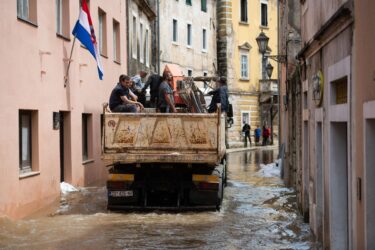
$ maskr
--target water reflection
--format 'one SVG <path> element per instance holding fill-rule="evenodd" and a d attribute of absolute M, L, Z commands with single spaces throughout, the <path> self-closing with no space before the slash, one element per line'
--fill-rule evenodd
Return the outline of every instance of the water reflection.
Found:
<path fill-rule="evenodd" d="M 256 151 L 232 153 L 228 155 L 228 165 L 229 183 L 225 190 L 225 196 L 221 212 L 203 212 L 169 213 L 157 211 L 150 213 L 110 213 L 105 209 L 106 199 L 106 188 L 94 188 L 84 189 L 77 193 L 70 194 L 62 198 L 60 208 L 53 214 L 28 220 L 14 221 L 7 219 L 0 219 L 0 248 L 9 249 L 146 249 L 299 249 L 310 249 L 314 247 L 310 240 L 309 228 L 296 213 L 294 191 L 284 187 L 282 181 L 278 178 L 263 178 L 257 174 L 261 163 L 271 163 L 276 157 L 276 151 Z"/>

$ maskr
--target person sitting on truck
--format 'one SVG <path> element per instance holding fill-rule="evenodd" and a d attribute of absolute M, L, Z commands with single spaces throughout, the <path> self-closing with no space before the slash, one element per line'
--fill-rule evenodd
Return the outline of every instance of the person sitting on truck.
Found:
<path fill-rule="evenodd" d="M 214 90 L 207 93 L 208 95 L 212 95 L 211 103 L 210 103 L 208 111 L 209 113 L 213 113 L 216 112 L 217 108 L 217 104 L 220 103 L 221 105 L 221 112 L 223 112 L 227 113 L 229 108 L 228 94 L 227 83 L 226 78 L 222 77 L 220 77 L 216 84 L 217 84 L 217 89 Z"/>
<path fill-rule="evenodd" d="M 159 87 L 159 105 L 158 105 L 160 113 L 172 113 L 170 112 L 176 113 L 177 111 L 175 107 L 174 102 L 173 91 L 171 87 L 172 80 L 172 76 L 170 72 L 164 72 L 162 81 Z"/>
<path fill-rule="evenodd" d="M 109 103 L 109 107 L 112 112 L 134 112 L 132 113 L 138 112 L 143 109 L 143 105 L 139 102 L 137 101 L 137 97 L 130 89 L 132 83 L 129 76 L 125 75 L 120 75 L 119 80 L 119 81 L 111 93 Z"/>
<path fill-rule="evenodd" d="M 156 107 L 158 103 L 159 87 L 161 83 L 163 78 L 158 74 L 153 74 L 149 76 L 143 88 L 142 89 L 142 93 L 145 94 L 148 87 L 150 87 L 150 106 L 151 108 L 155 108 Z"/>
<path fill-rule="evenodd" d="M 142 90 L 144 86 L 144 84 L 141 80 L 147 76 L 147 72 L 143 71 L 139 71 L 139 74 L 135 75 L 136 76 L 131 77 L 131 80 L 134 84 L 132 89 L 133 93 L 137 95 L 138 99 L 139 102 L 143 104 L 141 105 L 145 105 L 146 99 L 145 94 Z"/>

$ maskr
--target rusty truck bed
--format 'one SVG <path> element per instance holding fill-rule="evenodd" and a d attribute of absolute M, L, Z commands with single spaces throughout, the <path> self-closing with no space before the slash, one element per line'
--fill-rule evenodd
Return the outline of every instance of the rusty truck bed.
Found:
<path fill-rule="evenodd" d="M 102 158 L 107 161 L 111 162 L 130 163 L 171 163 L 175 162 L 184 163 L 198 163 L 217 164 L 225 153 L 225 117 L 219 113 L 206 114 L 176 113 L 172 114 L 150 113 L 104 113 Z"/>

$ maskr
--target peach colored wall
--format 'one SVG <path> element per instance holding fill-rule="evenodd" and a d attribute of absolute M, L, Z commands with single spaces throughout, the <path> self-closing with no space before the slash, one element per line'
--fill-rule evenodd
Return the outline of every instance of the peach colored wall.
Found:
<path fill-rule="evenodd" d="M 364 166 L 365 162 L 364 157 L 364 151 L 370 152 L 369 149 L 364 148 L 364 143 L 365 139 L 364 134 L 364 102 L 375 101 L 375 81 L 374 77 L 375 71 L 375 50 L 372 42 L 375 40 L 375 32 L 370 32 L 375 25 L 375 15 L 374 17 L 375 3 L 373 0 L 355 0 L 355 15 L 354 44 L 354 82 L 357 83 L 354 88 L 355 100 L 353 110 L 355 118 L 354 130 L 357 131 L 354 135 L 354 141 L 352 157 L 355 164 L 356 172 L 357 176 L 362 178 L 363 188 L 363 199 L 366 199 L 364 195 L 367 190 L 365 190 L 365 183 Z M 357 220 L 357 224 L 355 229 L 356 233 L 356 239 L 357 245 L 353 247 L 356 249 L 365 249 L 365 213 L 364 201 L 361 202 L 357 202 L 356 210 Z"/>
<path fill-rule="evenodd" d="M 7 215 L 13 217 L 22 217 L 46 205 L 59 197 L 60 168 L 59 155 L 59 130 L 52 130 L 52 112 L 69 111 L 71 124 L 71 146 L 66 154 L 72 158 L 66 160 L 72 170 L 70 183 L 81 186 L 104 181 L 106 170 L 100 158 L 101 151 L 100 140 L 100 116 L 103 102 L 107 102 L 110 93 L 120 74 L 126 72 L 125 5 L 123 1 L 117 0 L 111 1 L 112 5 L 106 4 L 106 0 L 90 0 L 90 9 L 96 33 L 98 37 L 98 6 L 107 13 L 107 40 L 108 58 L 101 57 L 104 70 L 104 81 L 99 81 L 95 61 L 88 51 L 81 46 L 77 39 L 75 46 L 70 69 L 70 81 L 68 86 L 64 89 L 64 80 L 65 68 L 63 59 L 69 57 L 73 39 L 70 34 L 70 42 L 56 36 L 55 25 L 55 1 L 39 0 L 37 7 L 37 28 L 17 19 L 17 9 L 16 1 L 10 0 L 0 1 L 0 15 L 2 20 L 0 26 L 2 37 L 0 41 L 0 53 L 2 57 L 0 68 L 2 72 L 0 76 L 1 91 L 0 105 L 3 109 L 0 113 L 1 128 L 0 137 L 0 215 Z M 39 175 L 19 180 L 19 134 L 18 113 L 19 109 L 30 109 L 37 110 L 38 116 L 38 165 Z M 82 152 L 81 135 L 82 113 L 92 113 L 92 163 L 82 165 Z M 120 23 L 121 51 L 121 64 L 114 63 L 112 52 L 112 21 L 113 17 Z M 79 15 L 79 1 L 70 1 L 70 32 Z M 51 55 L 41 54 L 48 51 Z"/>

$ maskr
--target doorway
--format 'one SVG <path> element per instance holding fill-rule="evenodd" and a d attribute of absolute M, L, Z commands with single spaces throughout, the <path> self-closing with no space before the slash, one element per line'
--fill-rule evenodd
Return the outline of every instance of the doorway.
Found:
<path fill-rule="evenodd" d="M 365 218 L 366 228 L 366 249 L 375 249 L 375 213 L 374 215 L 375 207 L 375 181 L 374 183 L 375 175 L 375 156 L 374 152 L 375 142 L 375 119 L 367 119 L 365 126 L 366 126 L 365 133 L 365 160 L 366 162 L 365 167 L 365 171 L 366 185 L 365 190 L 366 198 L 365 196 L 366 210 Z"/>
<path fill-rule="evenodd" d="M 349 205 L 348 200 L 348 155 L 347 151 L 348 141 L 347 122 L 331 122 L 330 149 L 330 167 L 329 171 L 330 199 L 330 227 L 331 249 L 341 249 L 343 250 L 348 249 L 349 240 L 348 225 L 348 209 Z"/>
<path fill-rule="evenodd" d="M 323 182 L 324 184 L 323 177 L 323 137 L 322 122 L 317 122 L 316 131 L 316 184 L 315 182 L 316 188 L 315 192 L 316 196 L 315 198 L 316 206 L 316 221 L 317 237 L 319 241 L 323 241 L 323 193 L 324 195 L 323 188 Z"/>
<path fill-rule="evenodd" d="M 70 152 L 69 150 L 71 146 L 70 143 L 70 112 L 60 111 L 59 114 L 60 124 L 59 130 L 59 134 L 60 166 L 60 182 L 70 182 L 71 180 L 71 171 L 69 167 L 71 165 L 69 161 L 70 157 Z"/>

